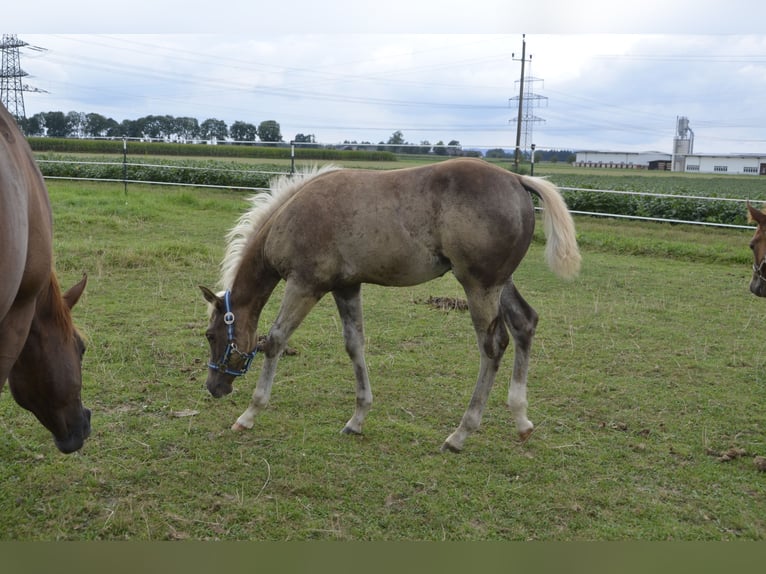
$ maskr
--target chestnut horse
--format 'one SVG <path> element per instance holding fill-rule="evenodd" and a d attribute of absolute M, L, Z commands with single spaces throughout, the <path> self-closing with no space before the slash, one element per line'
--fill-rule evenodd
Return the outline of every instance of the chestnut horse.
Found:
<path fill-rule="evenodd" d="M 34 161 L 31 150 L 11 115 L 0 104 L 0 390 L 7 379 L 14 398 L 19 405 L 32 412 L 53 435 L 56 446 L 66 454 L 80 449 L 90 432 L 90 411 L 83 407 L 81 400 L 81 361 L 84 350 L 83 341 L 73 325 L 70 311 L 85 289 L 86 277 L 62 295 L 52 264 L 52 217 L 48 196 L 42 176 Z"/>
<path fill-rule="evenodd" d="M 255 353 L 257 326 L 262 309 L 279 281 L 286 280 L 280 311 L 263 345 L 264 363 L 249 407 L 233 425 L 233 430 L 252 429 L 255 415 L 268 404 L 277 362 L 291 334 L 323 295 L 332 292 L 342 321 L 346 349 L 353 364 L 356 381 L 356 409 L 342 431 L 358 434 L 372 404 L 372 394 L 365 360 L 361 292 L 361 283 L 395 286 L 415 286 L 451 271 L 464 288 L 480 354 L 479 373 L 473 396 L 458 428 L 446 439 L 442 450 L 460 451 L 468 435 L 480 426 L 483 410 L 511 333 L 515 344 L 515 362 L 507 400 L 522 441 L 530 435 L 534 427 L 527 417 L 526 381 L 530 348 L 537 323 L 537 313 L 518 293 L 511 276 L 527 252 L 536 222 L 530 192 L 543 200 L 548 264 L 562 277 L 572 277 L 579 271 L 580 257 L 572 219 L 556 186 L 542 179 L 516 175 L 482 160 L 461 158 L 421 167 L 387 171 L 323 169 L 277 180 L 270 193 L 253 198 L 254 205 L 231 231 L 222 267 L 221 294 L 201 286 L 204 297 L 210 304 L 210 320 L 206 335 L 212 352 L 206 386 L 215 398 L 231 393 L 234 378 L 246 372 Z"/>
<path fill-rule="evenodd" d="M 757 223 L 757 228 L 749 244 L 754 256 L 753 273 L 749 288 L 752 293 L 760 297 L 766 297 L 766 213 L 753 208 L 748 201 L 747 207 L 749 214 L 749 220 Z"/>

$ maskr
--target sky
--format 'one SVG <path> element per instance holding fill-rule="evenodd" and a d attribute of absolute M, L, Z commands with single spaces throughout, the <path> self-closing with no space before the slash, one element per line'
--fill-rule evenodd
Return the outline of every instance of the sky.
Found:
<path fill-rule="evenodd" d="M 25 92 L 26 116 L 47 111 L 98 113 L 119 121 L 150 115 L 166 115 L 248 122 L 277 121 L 286 142 L 300 134 L 313 134 L 318 142 L 385 141 L 397 130 L 411 143 L 458 140 L 464 147 L 498 147 L 512 150 L 515 144 L 522 46 L 526 42 L 525 78 L 533 95 L 531 113 L 537 118 L 523 144 L 535 143 L 538 149 L 671 152 L 678 116 L 688 117 L 696 153 L 766 153 L 766 33 L 762 33 L 766 7 L 755 1 L 683 0 L 646 0 L 640 4 L 597 0 L 564 0 L 455 2 L 427 0 L 388 0 L 384 2 L 221 0 L 214 2 L 193 0 L 133 1 L 122 6 L 78 0 L 63 2 L 32 0 L 4 8 L 3 33 L 14 33 L 31 46 L 21 50 L 21 68 L 30 75 L 23 81 L 42 92 Z"/>

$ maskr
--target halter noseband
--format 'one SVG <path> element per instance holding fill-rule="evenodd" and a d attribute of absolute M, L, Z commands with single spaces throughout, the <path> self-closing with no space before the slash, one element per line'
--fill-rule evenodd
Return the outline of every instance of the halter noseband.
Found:
<path fill-rule="evenodd" d="M 766 262 L 766 254 L 759 265 L 754 264 L 753 267 L 754 274 L 756 274 L 760 280 L 766 282 L 766 275 L 765 277 L 762 270 Z"/>
<path fill-rule="evenodd" d="M 223 298 L 225 310 L 223 320 L 227 327 L 227 346 L 221 359 L 215 363 L 209 362 L 208 367 L 216 371 L 235 376 L 240 376 L 246 374 L 254 357 L 257 353 L 257 349 L 249 353 L 245 353 L 239 350 L 235 342 L 235 333 L 234 326 L 235 316 L 231 309 L 230 298 L 231 294 L 230 290 L 226 290 Z M 235 369 L 230 366 L 229 362 L 231 358 L 235 354 L 244 359 L 244 362 L 240 369 Z"/>

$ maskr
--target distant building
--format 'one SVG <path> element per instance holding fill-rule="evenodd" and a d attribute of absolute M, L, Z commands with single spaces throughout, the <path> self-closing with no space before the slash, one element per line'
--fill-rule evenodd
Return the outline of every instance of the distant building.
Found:
<path fill-rule="evenodd" d="M 670 164 L 672 160 L 671 154 L 653 151 L 643 152 L 633 152 L 597 151 L 589 150 L 587 151 L 577 151 L 576 155 L 575 166 L 582 167 L 615 168 L 620 169 L 670 169 Z"/>
<path fill-rule="evenodd" d="M 677 130 L 673 142 L 673 154 L 655 152 L 577 151 L 575 165 L 579 167 L 590 167 L 628 169 L 670 170 L 676 172 L 737 175 L 766 175 L 766 154 L 694 154 L 694 133 L 690 127 L 688 118 L 680 116 L 677 120 Z"/>
<path fill-rule="evenodd" d="M 740 175 L 766 175 L 766 154 L 727 154 L 723 155 L 709 154 L 692 154 L 684 157 L 681 163 L 681 171 L 692 173 L 702 173 Z"/>

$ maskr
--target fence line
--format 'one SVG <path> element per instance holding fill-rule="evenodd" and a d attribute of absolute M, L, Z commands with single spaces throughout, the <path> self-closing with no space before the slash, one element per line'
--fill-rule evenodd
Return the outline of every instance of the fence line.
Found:
<path fill-rule="evenodd" d="M 655 222 L 682 224 L 695 225 L 713 227 L 729 228 L 753 230 L 753 226 L 708 222 L 682 220 L 676 219 L 656 218 L 644 216 L 629 215 L 582 211 L 576 210 L 570 210 L 571 215 L 572 214 L 623 219 L 637 220 Z M 540 207 L 535 209 L 541 210 Z"/>
<path fill-rule="evenodd" d="M 644 192 L 620 190 L 606 190 L 572 187 L 568 187 L 560 186 L 560 190 L 589 192 L 602 193 L 607 193 L 617 195 L 633 195 L 655 197 L 677 199 L 704 200 L 717 201 L 728 201 L 746 203 L 748 199 L 735 198 L 717 197 L 698 196 L 678 194 L 662 194 L 651 192 Z"/>
<path fill-rule="evenodd" d="M 142 167 L 174 169 L 180 169 L 192 171 L 208 171 L 234 173 L 281 175 L 287 174 L 289 172 L 277 171 L 249 170 L 232 169 L 209 167 L 186 166 L 163 164 L 120 162 L 71 161 L 55 160 L 48 160 L 38 159 L 37 163 L 73 165 L 111 166 L 118 167 Z M 123 179 L 118 180 L 123 182 Z"/>
<path fill-rule="evenodd" d="M 177 169 L 252 174 L 279 175 L 285 175 L 290 172 L 277 171 L 243 170 L 221 168 L 141 163 L 45 160 L 40 159 L 37 163 L 50 163 L 84 165 L 96 165 L 122 167 L 148 167 L 160 169 Z M 44 176 L 44 179 L 101 182 L 131 184 L 166 186 L 175 186 L 197 188 L 230 189 L 259 192 L 269 188 L 237 185 L 224 185 L 185 183 L 181 182 L 164 182 L 122 178 L 97 178 L 66 176 Z M 749 199 L 721 197 L 715 197 L 620 190 L 591 189 L 587 188 L 562 186 L 558 188 L 563 191 L 643 196 L 667 199 L 697 200 L 746 203 Z M 654 217 L 574 210 L 570 210 L 571 214 L 590 216 L 656 222 L 752 230 L 753 226 Z"/>
<path fill-rule="evenodd" d="M 633 215 L 616 214 L 575 210 L 570 210 L 571 214 L 634 220 L 692 225 L 750 230 L 754 229 L 754 226 L 709 222 L 694 221 Z M 630 195 L 654 197 L 668 199 L 681 199 L 747 203 L 749 199 L 718 197 L 712 197 L 677 194 L 662 194 L 651 192 L 643 192 L 619 190 L 609 190 L 593 189 L 574 187 L 567 187 L 561 186 L 559 190 L 604 193 L 618 195 Z"/>
<path fill-rule="evenodd" d="M 143 180 L 139 180 L 116 178 L 95 178 L 62 176 L 43 176 L 47 180 L 57 180 L 80 181 L 131 184 L 184 187 L 197 188 L 223 189 L 251 191 L 268 191 L 270 188 L 260 187 L 252 187 L 236 185 L 195 184 L 193 183 L 163 182 Z"/>

